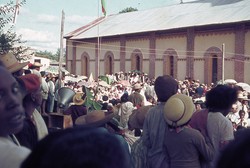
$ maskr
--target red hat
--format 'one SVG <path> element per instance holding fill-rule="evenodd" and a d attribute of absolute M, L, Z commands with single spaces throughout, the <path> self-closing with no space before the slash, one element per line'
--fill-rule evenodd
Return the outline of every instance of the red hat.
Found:
<path fill-rule="evenodd" d="M 34 74 L 29 74 L 25 75 L 18 77 L 18 82 L 19 80 L 22 86 L 23 88 L 24 86 L 25 91 L 25 95 L 27 95 L 28 94 L 36 91 L 40 88 L 41 84 L 38 76 Z"/>

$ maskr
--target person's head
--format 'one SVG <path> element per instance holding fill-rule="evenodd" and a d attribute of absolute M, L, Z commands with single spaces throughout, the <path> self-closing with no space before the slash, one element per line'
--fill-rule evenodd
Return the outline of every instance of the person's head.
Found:
<path fill-rule="evenodd" d="M 46 72 L 45 71 L 41 71 L 41 73 L 40 71 L 41 77 L 45 77 L 46 76 Z"/>
<path fill-rule="evenodd" d="M 42 64 L 38 62 L 33 62 L 35 63 L 30 63 L 29 65 L 29 69 L 37 69 L 35 70 L 40 71 L 40 67 L 42 67 Z"/>
<path fill-rule="evenodd" d="M 244 119 L 245 115 L 245 111 L 244 110 L 240 110 L 239 113 L 240 119 Z"/>
<path fill-rule="evenodd" d="M 22 98 L 18 83 L 12 75 L 5 67 L 1 66 L 0 67 L 0 80 L 1 78 L 0 87 L 0 136 L 6 136 L 10 134 L 19 132 L 22 128 L 23 127 L 24 115 L 24 109 L 22 105 Z"/>
<path fill-rule="evenodd" d="M 133 89 L 134 91 L 140 93 L 140 92 L 142 88 L 141 84 L 140 83 L 136 83 L 135 85 L 134 83 Z"/>
<path fill-rule="evenodd" d="M 73 102 L 75 105 L 79 105 L 80 106 L 84 104 L 86 100 L 86 94 L 81 92 L 77 92 L 74 96 L 73 98 Z"/>
<path fill-rule="evenodd" d="M 128 93 L 124 93 L 121 97 L 121 102 L 123 103 L 127 102 L 129 97 Z"/>
<path fill-rule="evenodd" d="M 238 112 L 238 108 L 237 104 L 233 104 L 231 110 L 231 112 L 236 113 Z"/>
<path fill-rule="evenodd" d="M 5 66 L 9 72 L 13 74 L 13 76 L 20 76 L 22 75 L 24 71 L 23 68 L 27 65 L 28 65 L 29 62 L 27 62 L 19 63 L 15 56 L 11 53 L 10 52 L 2 55 L 0 55 L 0 61 L 2 61 L 2 62 Z"/>
<path fill-rule="evenodd" d="M 218 85 L 206 93 L 206 100 L 205 104 L 207 108 L 208 108 L 210 112 L 221 112 L 226 116 L 231 109 L 233 102 L 234 104 L 237 100 L 237 89 L 224 85 Z"/>
<path fill-rule="evenodd" d="M 124 140 L 119 138 L 118 135 L 113 134 L 102 128 L 79 128 L 72 128 L 59 131 L 50 134 L 42 140 L 41 140 L 28 157 L 22 164 L 21 168 L 29 168 L 33 167 L 40 168 L 54 168 L 58 167 L 63 168 L 67 168 L 71 167 L 78 168 L 82 167 L 89 168 L 131 168 L 131 162 L 129 153 L 124 143 Z"/>
<path fill-rule="evenodd" d="M 42 101 L 41 86 L 40 80 L 38 76 L 34 74 L 28 74 L 18 77 L 17 79 L 19 83 L 21 88 L 23 88 L 23 93 L 22 93 L 24 98 L 23 101 L 24 107 L 26 107 L 28 105 L 32 105 L 33 107 L 37 107 L 41 105 Z"/>
<path fill-rule="evenodd" d="M 155 83 L 155 87 L 154 85 L 155 90 L 158 100 L 158 101 L 162 102 L 166 102 L 171 96 L 177 93 L 178 89 L 178 83 L 175 79 L 170 76 L 166 75 L 162 76 L 160 76 L 156 78 Z"/>

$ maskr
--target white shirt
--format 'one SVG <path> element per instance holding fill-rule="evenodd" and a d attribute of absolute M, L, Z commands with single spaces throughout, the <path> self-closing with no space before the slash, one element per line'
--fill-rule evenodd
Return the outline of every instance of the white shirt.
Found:
<path fill-rule="evenodd" d="M 9 138 L 0 137 L 0 167 L 3 168 L 19 168 L 21 164 L 26 158 L 29 155 L 30 151 L 30 150 L 24 147 L 18 146 L 8 139 Z"/>

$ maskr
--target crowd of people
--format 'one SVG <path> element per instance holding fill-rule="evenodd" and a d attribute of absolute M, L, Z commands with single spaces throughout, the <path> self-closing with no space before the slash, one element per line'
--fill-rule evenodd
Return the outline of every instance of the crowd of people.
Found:
<path fill-rule="evenodd" d="M 159 76 L 154 79 L 149 78 L 147 74 L 141 72 L 133 71 L 127 73 L 121 72 L 105 76 L 106 82 L 100 78 L 95 81 L 92 77 L 76 82 L 66 81 L 64 74 L 60 78 L 54 74 L 40 71 L 41 63 L 19 63 L 13 54 L 8 53 L 0 56 L 0 76 L 2 80 L 0 84 L 0 148 L 3 152 L 0 156 L 0 167 L 27 168 L 36 167 L 40 168 L 65 167 L 97 167 L 104 168 L 108 167 L 135 168 L 184 168 L 188 167 L 197 168 L 205 167 L 212 168 L 221 167 L 225 165 L 235 165 L 234 167 L 249 167 L 248 162 L 245 158 L 249 157 L 249 152 L 245 150 L 241 157 L 234 158 L 234 163 L 230 164 L 232 156 L 228 152 L 243 150 L 242 144 L 246 144 L 250 140 L 249 136 L 248 121 L 250 111 L 248 93 L 243 88 L 231 83 L 223 85 L 219 84 L 205 84 L 187 77 L 183 80 L 179 80 L 167 75 Z M 71 128 L 50 132 L 48 123 L 44 122 L 44 116 L 48 116 L 52 113 L 58 112 L 59 90 L 64 87 L 70 89 L 74 94 L 68 106 L 60 110 L 63 114 L 71 116 L 73 124 Z M 84 104 L 89 101 L 97 102 L 101 106 L 90 108 Z"/>

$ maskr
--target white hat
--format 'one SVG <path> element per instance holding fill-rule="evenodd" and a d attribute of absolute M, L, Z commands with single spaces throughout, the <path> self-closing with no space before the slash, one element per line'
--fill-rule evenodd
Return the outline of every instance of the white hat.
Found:
<path fill-rule="evenodd" d="M 177 127 L 185 124 L 189 121 L 192 116 L 194 111 L 195 111 L 195 107 L 191 97 L 188 96 L 183 94 L 175 94 L 169 98 L 164 107 L 164 117 L 167 123 L 172 126 L 175 127 Z"/>
<path fill-rule="evenodd" d="M 134 90 L 141 89 L 142 88 L 140 84 L 138 83 L 136 83 L 133 87 Z"/>
<path fill-rule="evenodd" d="M 239 93 L 238 95 L 238 99 L 249 100 L 247 97 L 247 95 L 246 97 L 243 93 Z"/>

